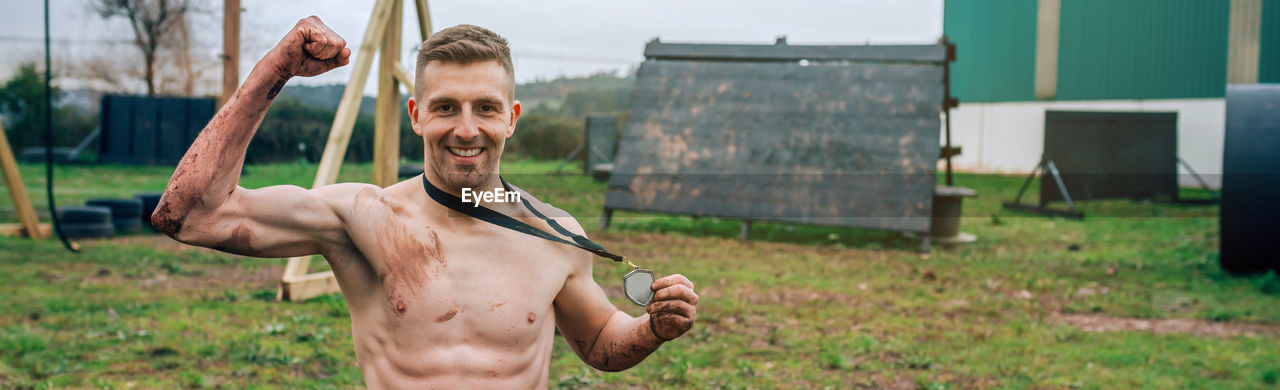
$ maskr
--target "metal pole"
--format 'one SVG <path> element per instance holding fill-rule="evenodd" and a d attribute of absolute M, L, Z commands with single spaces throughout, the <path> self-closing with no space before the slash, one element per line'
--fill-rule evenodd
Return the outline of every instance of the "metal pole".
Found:
<path fill-rule="evenodd" d="M 1074 203 L 1070 196 L 1068 191 L 1062 179 L 1059 171 L 1053 161 L 1046 158 L 1046 166 L 1052 175 L 1061 195 L 1071 211 L 1075 211 Z"/>
<path fill-rule="evenodd" d="M 78 252 L 78 246 L 69 242 L 64 233 L 58 215 L 54 197 L 53 182 L 54 177 L 53 170 L 54 162 L 52 150 L 53 141 L 52 112 L 51 64 L 50 41 L 49 1 L 45 0 L 44 5 L 45 59 L 45 97 L 44 122 L 46 154 L 46 189 L 50 212 L 54 230 L 66 249 L 73 252 Z"/>
<path fill-rule="evenodd" d="M 946 143 L 945 182 L 947 186 L 953 186 L 952 157 L 954 153 L 951 140 L 951 122 L 950 111 L 955 101 L 950 94 L 950 63 L 955 60 L 955 45 L 944 36 L 941 40 L 946 48 L 947 53 L 947 57 L 944 63 L 944 99 L 943 106 L 945 118 L 945 139 Z"/>

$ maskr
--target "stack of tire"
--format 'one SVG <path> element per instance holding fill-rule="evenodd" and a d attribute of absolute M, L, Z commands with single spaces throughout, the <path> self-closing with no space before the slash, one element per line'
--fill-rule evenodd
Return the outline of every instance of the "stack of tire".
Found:
<path fill-rule="evenodd" d="M 68 238 L 107 238 L 119 234 L 128 234 L 135 233 L 141 230 L 141 221 L 139 217 L 142 209 L 142 203 L 136 199 L 121 199 L 100 198 L 87 200 L 84 207 L 68 207 L 59 209 L 59 219 L 62 231 Z"/>
<path fill-rule="evenodd" d="M 105 238 L 114 236 L 115 227 L 112 223 L 112 212 L 110 208 L 98 206 L 84 206 L 80 207 L 66 207 L 58 209 L 59 228 L 67 238 Z"/>
<path fill-rule="evenodd" d="M 141 215 L 139 216 L 139 220 L 142 226 L 146 226 L 151 232 L 160 232 L 151 222 L 151 216 L 157 206 L 162 193 L 163 192 L 141 192 L 134 195 L 133 199 L 139 201 L 141 205 Z"/>
<path fill-rule="evenodd" d="M 69 238 L 108 238 L 116 235 L 137 233 L 142 231 L 144 225 L 152 232 L 159 231 L 150 223 L 150 217 L 158 203 L 162 192 L 142 192 L 129 199 L 118 199 L 100 198 L 87 200 L 85 206 L 59 208 L 58 213 L 62 231 Z"/>
<path fill-rule="evenodd" d="M 105 207 L 111 210 L 111 222 L 115 229 L 115 234 L 127 234 L 136 233 L 141 230 L 141 222 L 139 218 L 142 208 L 142 203 L 136 199 L 90 199 L 86 201 L 86 206 L 92 206 Z"/>

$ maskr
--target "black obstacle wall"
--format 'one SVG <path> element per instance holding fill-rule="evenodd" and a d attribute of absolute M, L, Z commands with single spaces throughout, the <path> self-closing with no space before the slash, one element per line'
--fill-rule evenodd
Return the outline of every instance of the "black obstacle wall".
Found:
<path fill-rule="evenodd" d="M 618 117 L 614 115 L 591 115 L 586 118 L 586 146 L 584 164 L 584 173 L 591 173 L 594 166 L 603 163 L 612 163 L 615 157 L 618 138 Z"/>
<path fill-rule="evenodd" d="M 194 139 L 212 118 L 215 112 L 215 100 L 210 98 L 156 97 L 121 95 L 104 95 L 101 104 L 102 139 L 100 143 L 100 162 L 140 165 L 176 165 Z"/>
<path fill-rule="evenodd" d="M 1062 111 L 1045 111 L 1044 149 L 1045 157 L 1054 162 L 1071 197 L 1075 200 L 1122 198 L 1168 201 L 1177 200 L 1177 113 Z M 1041 177 L 1040 196 L 1043 201 L 1059 201 L 1063 200 L 1055 181 L 1045 172 Z"/>
<path fill-rule="evenodd" d="M 637 81 L 606 196 L 604 208 L 922 232 L 929 230 L 940 134 L 940 118 L 944 97 L 943 75 L 947 52 L 945 45 L 887 46 L 821 46 L 672 44 L 653 41 L 647 45 Z"/>
<path fill-rule="evenodd" d="M 1223 171 L 1220 217 L 1220 264 L 1224 269 L 1235 272 L 1254 272 L 1269 269 L 1280 271 L 1280 257 L 1272 243 L 1275 229 L 1280 225 L 1280 84 L 1265 85 L 1228 85 L 1226 93 L 1226 110 Z"/>

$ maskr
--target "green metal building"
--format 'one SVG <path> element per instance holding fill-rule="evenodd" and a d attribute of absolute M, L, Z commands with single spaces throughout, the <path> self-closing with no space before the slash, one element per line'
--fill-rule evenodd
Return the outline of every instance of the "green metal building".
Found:
<path fill-rule="evenodd" d="M 1280 0 L 948 0 L 944 9 L 944 34 L 959 47 L 953 68 L 952 91 L 962 102 L 989 102 L 1039 100 L 1161 99 L 1224 97 L 1226 83 L 1280 83 Z"/>
<path fill-rule="evenodd" d="M 957 58 L 951 69 L 951 92 L 962 104 L 953 115 L 953 129 L 968 156 L 961 155 L 959 165 L 980 171 L 1027 171 L 1038 161 L 1045 109 L 1073 109 L 1127 111 L 1175 111 L 1179 113 L 1179 153 L 1200 171 L 1220 172 L 1225 88 L 1228 83 L 1280 83 L 1280 0 L 945 0 L 943 32 L 957 47 Z"/>

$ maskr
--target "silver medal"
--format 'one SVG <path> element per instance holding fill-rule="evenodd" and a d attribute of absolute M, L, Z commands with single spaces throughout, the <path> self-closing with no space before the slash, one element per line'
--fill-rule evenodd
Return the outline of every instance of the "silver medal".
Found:
<path fill-rule="evenodd" d="M 652 271 L 637 267 L 623 277 L 625 296 L 634 303 L 641 306 L 645 306 L 650 303 L 654 295 L 654 291 L 650 288 L 655 279 Z"/>

